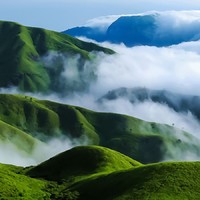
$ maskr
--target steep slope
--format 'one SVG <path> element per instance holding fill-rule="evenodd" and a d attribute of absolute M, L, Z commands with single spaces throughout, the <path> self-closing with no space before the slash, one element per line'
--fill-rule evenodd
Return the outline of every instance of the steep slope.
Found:
<path fill-rule="evenodd" d="M 109 147 L 127 155 L 143 163 L 157 162 L 166 159 L 178 159 L 182 160 L 188 154 L 198 157 L 200 155 L 199 140 L 190 134 L 171 126 L 148 122 L 128 116 L 110 113 L 100 113 L 91 111 L 83 108 L 56 103 L 54 102 L 38 100 L 30 97 L 19 95 L 12 95 L 0 94 L 0 120 L 41 140 L 44 142 L 53 137 L 59 137 L 63 135 L 73 138 L 78 138 L 82 139 L 87 138 L 88 144 L 94 144 Z"/>
<path fill-rule="evenodd" d="M 54 157 L 35 167 L 31 168 L 27 173 L 33 177 L 44 178 L 44 179 L 58 181 L 64 179 L 76 179 L 91 178 L 91 175 L 95 176 L 103 174 L 107 174 L 115 171 L 128 169 L 136 166 L 140 166 L 141 164 L 122 154 L 112 150 L 104 147 L 92 146 L 87 146 L 83 147 L 76 147 L 68 151 L 62 153 Z"/>
<path fill-rule="evenodd" d="M 64 70 L 64 62 L 63 57 L 66 57 L 65 60 L 74 58 L 72 57 L 78 55 L 77 60 L 77 68 L 81 71 L 85 61 L 91 58 L 90 52 L 99 51 L 110 54 L 114 52 L 91 43 L 87 43 L 71 37 L 67 35 L 43 29 L 26 27 L 13 22 L 0 21 L 0 41 L 1 45 L 0 50 L 0 87 L 18 86 L 22 90 L 34 92 L 35 91 L 44 91 L 42 92 L 61 87 L 56 81 L 61 78 L 61 74 Z M 44 57 L 50 55 L 52 58 L 52 63 L 49 67 L 49 61 L 44 61 Z M 52 57 L 52 51 L 56 55 Z"/>

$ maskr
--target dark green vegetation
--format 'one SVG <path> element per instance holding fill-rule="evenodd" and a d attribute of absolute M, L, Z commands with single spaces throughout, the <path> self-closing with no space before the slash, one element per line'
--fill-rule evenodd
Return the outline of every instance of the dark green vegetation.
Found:
<path fill-rule="evenodd" d="M 18 86 L 22 90 L 34 92 L 35 91 L 47 92 L 49 90 L 61 89 L 61 83 L 58 82 L 61 77 L 61 74 L 64 70 L 65 61 L 62 59 L 64 55 L 68 59 L 73 59 L 74 56 L 79 55 L 77 58 L 78 62 L 77 67 L 80 74 L 83 70 L 83 66 L 86 60 L 91 60 L 93 56 L 91 52 L 97 52 L 101 51 L 110 54 L 114 52 L 91 43 L 84 42 L 67 35 L 43 29 L 26 27 L 16 23 L 0 21 L 0 87 Z M 51 64 L 49 67 L 49 62 L 44 61 L 44 57 L 50 54 L 51 58 Z M 56 52 L 56 55 L 52 56 L 51 52 Z M 67 86 L 63 86 L 62 90 L 67 89 Z M 74 89 L 82 89 L 78 87 Z M 93 74 L 91 73 L 91 79 Z"/>
<path fill-rule="evenodd" d="M 33 179 L 22 174 L 23 168 L 10 165 L 0 164 L 0 186 L 1 184 L 0 191 L 0 199 L 45 199 L 44 197 L 48 195 L 49 196 L 44 190 L 47 184 L 47 182 L 45 181 Z"/>
<path fill-rule="evenodd" d="M 157 200 L 164 199 L 198 199 L 200 194 L 200 162 L 177 162 L 143 165 L 115 151 L 103 147 L 91 146 L 87 147 L 77 147 L 58 155 L 35 167 L 22 168 L 9 165 L 0 164 L 0 183 L 5 187 L 0 187 L 0 195 L 1 199 L 48 199 L 73 200 L 78 199 L 91 200 L 95 199 L 116 200 L 134 199 L 138 200 L 149 199 L 153 199 Z"/>
<path fill-rule="evenodd" d="M 0 94 L 0 126 L 1 130 L 0 135 L 1 141 L 9 140 L 20 148 L 25 148 L 24 142 L 26 140 L 27 148 L 31 150 L 31 144 L 34 149 L 34 144 L 40 142 L 45 142 L 50 138 L 66 136 L 71 138 L 84 139 L 88 140 L 87 144 L 93 144 L 108 147 L 118 151 L 139 161 L 139 162 L 146 163 L 158 162 L 166 158 L 169 159 L 182 159 L 189 154 L 190 155 L 199 156 L 200 154 L 199 140 L 190 134 L 170 126 L 161 124 L 146 122 L 129 116 L 109 113 L 100 113 L 91 111 L 83 108 L 56 103 L 48 101 L 38 100 L 28 96 L 16 95 Z M 17 141 L 13 139 L 13 135 L 20 139 Z"/>

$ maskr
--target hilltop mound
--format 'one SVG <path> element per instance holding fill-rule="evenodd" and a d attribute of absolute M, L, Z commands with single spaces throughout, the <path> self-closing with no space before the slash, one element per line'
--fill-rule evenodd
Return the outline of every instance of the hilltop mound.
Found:
<path fill-rule="evenodd" d="M 104 147 L 94 146 L 82 146 L 80 147 L 76 147 L 72 149 L 62 153 L 31 169 L 31 170 L 27 173 L 33 177 L 43 178 L 49 180 L 57 180 L 66 179 L 70 177 L 85 176 L 95 175 L 99 174 L 110 173 L 119 170 L 123 170 L 142 165 L 139 162 L 135 161 L 128 157 L 120 153 Z"/>

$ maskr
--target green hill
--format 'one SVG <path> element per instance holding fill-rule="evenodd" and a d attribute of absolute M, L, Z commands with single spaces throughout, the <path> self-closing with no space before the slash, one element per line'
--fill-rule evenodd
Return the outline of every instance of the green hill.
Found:
<path fill-rule="evenodd" d="M 86 146 L 84 147 L 77 147 L 70 150 L 62 153 L 29 170 L 28 174 L 34 177 L 43 178 L 49 180 L 54 180 L 58 181 L 63 179 L 76 178 L 86 177 L 95 176 L 107 173 L 110 173 L 118 170 L 122 170 L 132 168 L 136 166 L 140 166 L 141 164 L 122 154 L 112 150 L 104 147 L 94 146 Z"/>
<path fill-rule="evenodd" d="M 12 22 L 0 21 L 0 41 L 1 45 L 0 50 L 0 87 L 18 86 L 22 90 L 34 92 L 35 91 L 47 92 L 49 90 L 53 90 L 57 89 L 62 86 L 57 82 L 61 78 L 61 74 L 64 70 L 64 61 L 62 61 L 60 57 L 54 57 L 54 61 L 50 67 L 47 67 L 45 63 L 42 58 L 52 52 L 61 53 L 69 59 L 76 55 L 79 55 L 78 64 L 77 68 L 81 71 L 83 67 L 85 61 L 91 59 L 92 55 L 91 52 L 96 51 L 101 51 L 112 55 L 113 51 L 96 45 L 91 43 L 87 43 L 67 35 L 39 28 L 35 28 L 27 27 L 21 25 L 17 23 Z M 78 86 L 74 89 L 79 89 Z"/>
<path fill-rule="evenodd" d="M 4 185 L 4 187 L 0 187 L 0 198 L 5 199 L 13 198 L 18 199 L 78 199 L 75 197 L 80 196 L 78 192 L 73 190 L 69 190 L 68 187 L 74 183 L 84 179 L 85 180 L 90 180 L 93 176 L 93 178 L 101 176 L 103 174 L 108 174 L 120 170 L 128 169 L 133 168 L 137 166 L 141 166 L 141 164 L 124 155 L 112 150 L 106 148 L 94 146 L 89 146 L 87 147 L 78 147 L 62 153 L 39 165 L 35 167 L 29 167 L 25 168 L 2 164 L 0 164 L 0 183 Z M 31 178 L 30 176 L 38 178 Z"/>
<path fill-rule="evenodd" d="M 63 136 L 79 139 L 87 139 L 87 143 L 111 148 L 131 157 L 143 163 L 147 163 L 158 162 L 166 158 L 174 160 L 180 159 L 178 160 L 184 159 L 184 156 L 191 155 L 198 157 L 200 154 L 199 140 L 190 134 L 170 126 L 166 125 L 148 122 L 124 115 L 108 113 L 100 113 L 91 111 L 83 108 L 47 101 L 38 100 L 31 97 L 20 95 L 16 95 L 0 94 L 0 120 L 6 124 L 1 126 L 1 134 L 5 136 L 9 137 L 9 134 L 6 134 L 8 125 L 15 130 L 19 130 L 26 134 L 44 142 L 45 142 L 52 138 Z"/>
<path fill-rule="evenodd" d="M 100 199 L 111 200 L 109 199 L 115 200 L 134 199 L 138 200 L 149 199 L 155 200 L 182 199 L 191 199 L 195 200 L 199 199 L 200 193 L 199 191 L 200 187 L 199 183 L 200 183 L 200 162 L 182 163 L 173 162 L 171 163 L 160 163 L 158 164 L 141 166 L 133 169 L 121 171 L 113 173 L 90 180 L 85 181 L 81 181 L 77 183 L 70 187 L 69 189 L 78 191 L 80 195 L 80 199 L 95 199 L 102 200 Z"/>
<path fill-rule="evenodd" d="M 162 163 L 143 165 L 117 152 L 102 147 L 92 146 L 75 148 L 58 155 L 43 163 L 35 167 L 29 167 L 25 168 L 8 165 L 0 164 L 0 183 L 4 186 L 0 188 L 0 199 L 45 199 L 62 200 L 66 199 L 75 200 L 75 199 L 86 200 L 98 199 L 113 200 L 136 199 L 136 200 L 151 199 L 159 200 L 162 199 L 198 199 L 200 194 L 200 162 L 180 162 Z"/>

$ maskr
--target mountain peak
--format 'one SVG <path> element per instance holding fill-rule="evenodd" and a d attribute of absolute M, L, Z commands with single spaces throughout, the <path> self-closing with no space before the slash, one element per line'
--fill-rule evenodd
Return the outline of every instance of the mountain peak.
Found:
<path fill-rule="evenodd" d="M 103 17 L 91 20 L 91 22 L 82 27 L 78 27 L 74 28 L 64 31 L 64 33 L 67 33 L 73 36 L 83 36 L 95 40 L 99 42 L 106 41 L 113 43 L 118 44 L 122 43 L 129 47 L 140 45 L 146 45 L 162 47 L 182 43 L 182 42 L 193 41 L 200 39 L 199 31 L 200 23 L 200 11 L 171 11 L 159 12 L 153 11 L 149 12 L 140 14 L 125 15 L 110 17 Z M 101 28 L 104 27 L 104 29 Z"/>

